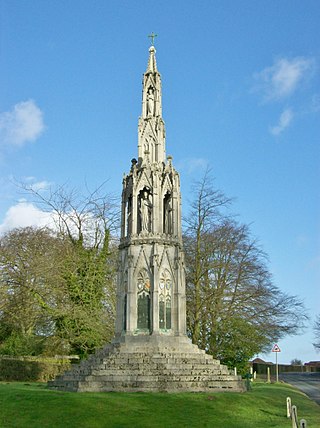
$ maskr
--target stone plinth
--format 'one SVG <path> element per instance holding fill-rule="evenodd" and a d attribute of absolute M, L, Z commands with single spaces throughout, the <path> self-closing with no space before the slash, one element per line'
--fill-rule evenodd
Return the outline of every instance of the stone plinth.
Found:
<path fill-rule="evenodd" d="M 185 336 L 176 338 L 170 337 L 166 338 L 161 336 L 134 337 L 126 336 L 122 342 L 114 343 L 106 346 L 72 369 L 48 384 L 50 389 L 78 392 L 109 392 L 113 391 L 134 392 L 219 392 L 226 391 L 241 392 L 245 390 L 241 377 L 235 376 L 226 367 L 191 343 Z"/>

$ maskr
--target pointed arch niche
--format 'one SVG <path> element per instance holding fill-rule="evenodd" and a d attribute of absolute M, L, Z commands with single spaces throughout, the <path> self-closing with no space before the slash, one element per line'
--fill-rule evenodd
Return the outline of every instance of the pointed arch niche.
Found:
<path fill-rule="evenodd" d="M 163 203 L 163 233 L 168 234 L 172 234 L 173 230 L 172 225 L 173 221 L 172 220 L 172 198 L 171 194 L 168 190 L 164 196 Z"/>
<path fill-rule="evenodd" d="M 160 276 L 159 289 L 159 326 L 160 330 L 171 330 L 171 319 L 172 285 L 172 278 L 170 273 L 167 269 L 162 272 Z"/>
<path fill-rule="evenodd" d="M 137 279 L 137 329 L 144 331 L 150 331 L 151 324 L 150 319 L 151 321 L 150 306 L 150 279 L 148 273 L 146 269 L 142 269 L 139 273 Z"/>
<path fill-rule="evenodd" d="M 125 215 L 125 236 L 128 237 L 131 235 L 132 231 L 132 194 L 130 194 L 127 198 L 126 202 Z"/>
<path fill-rule="evenodd" d="M 147 233 L 151 232 L 152 228 L 152 210 L 153 206 L 152 199 L 152 195 L 149 188 L 145 185 L 138 195 L 138 202 L 137 206 L 138 214 L 138 233 Z"/>

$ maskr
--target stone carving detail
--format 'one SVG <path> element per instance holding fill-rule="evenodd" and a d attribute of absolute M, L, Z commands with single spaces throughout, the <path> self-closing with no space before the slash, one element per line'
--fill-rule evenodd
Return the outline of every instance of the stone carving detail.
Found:
<path fill-rule="evenodd" d="M 141 232 L 150 232 L 151 230 L 152 216 L 152 205 L 150 192 L 145 188 L 141 193 L 140 191 L 139 200 L 139 216 L 140 222 Z"/>
<path fill-rule="evenodd" d="M 126 235 L 129 236 L 131 235 L 132 231 L 132 196 L 129 196 L 128 200 L 127 201 L 127 222 L 126 226 L 127 228 Z"/>
<path fill-rule="evenodd" d="M 155 103 L 154 96 L 154 90 L 152 86 L 151 85 L 148 89 L 147 94 L 147 116 L 154 116 L 154 101 Z"/>
<path fill-rule="evenodd" d="M 134 267 L 134 256 L 132 254 L 128 254 L 128 267 L 130 268 Z"/>
<path fill-rule="evenodd" d="M 147 154 L 145 153 L 150 153 L 149 141 L 146 137 L 146 140 L 144 144 L 144 153 Z"/>
<path fill-rule="evenodd" d="M 168 270 L 165 270 L 160 277 L 159 288 L 159 325 L 160 329 L 169 330 L 171 329 L 171 306 L 172 284 L 172 279 L 170 274 Z"/>
<path fill-rule="evenodd" d="M 141 330 L 150 330 L 150 279 L 148 274 L 146 270 L 142 269 L 139 273 L 137 279 L 137 328 Z"/>
<path fill-rule="evenodd" d="M 163 229 L 164 233 L 168 234 L 172 234 L 172 200 L 171 195 L 172 194 L 168 193 L 165 195 L 164 202 L 164 208 L 163 210 L 164 214 L 163 225 Z"/>

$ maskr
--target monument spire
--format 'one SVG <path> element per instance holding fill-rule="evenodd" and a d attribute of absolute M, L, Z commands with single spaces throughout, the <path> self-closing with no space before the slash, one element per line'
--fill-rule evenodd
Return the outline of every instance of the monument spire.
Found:
<path fill-rule="evenodd" d="M 138 133 L 138 150 L 139 164 L 148 159 L 151 163 L 159 162 L 162 163 L 166 161 L 165 148 L 165 125 L 162 116 L 162 99 L 161 76 L 157 69 L 155 53 L 157 53 L 153 45 L 149 49 L 149 56 L 147 69 L 143 76 L 142 85 L 142 113 L 139 120 Z"/>
<path fill-rule="evenodd" d="M 151 334 L 186 338 L 186 330 L 184 260 L 182 247 L 180 182 L 179 175 L 172 165 L 172 158 L 165 159 L 165 126 L 162 117 L 161 77 L 156 67 L 155 49 L 152 45 L 149 49 L 149 58 L 147 71 L 143 74 L 142 87 L 142 113 L 139 119 L 138 132 L 138 161 L 133 159 L 130 172 L 123 180 L 120 256 L 121 260 L 121 268 L 119 272 L 118 303 L 116 333 L 119 337 L 123 336 Z"/>
<path fill-rule="evenodd" d="M 147 71 L 146 70 L 147 74 L 149 72 L 154 73 L 158 72 L 157 67 L 155 55 L 156 51 L 155 47 L 152 45 L 149 49 L 149 57 Z"/>
<path fill-rule="evenodd" d="M 193 344 L 187 336 L 186 321 L 185 267 L 181 228 L 181 207 L 180 178 L 172 163 L 172 157 L 165 158 L 165 132 L 161 106 L 161 78 L 156 66 L 154 45 L 149 48 L 149 59 L 147 71 L 143 75 L 142 113 L 139 122 L 138 152 L 139 160 L 132 159 L 130 171 L 123 178 L 121 221 L 121 235 L 119 249 L 119 261 L 117 292 L 117 311 L 114 340 L 101 350 L 50 383 L 50 388 L 73 391 L 165 391 L 169 392 L 186 391 L 244 391 L 241 379 L 229 373 L 228 368 L 224 366 Z M 152 32 L 152 44 L 155 36 Z"/>

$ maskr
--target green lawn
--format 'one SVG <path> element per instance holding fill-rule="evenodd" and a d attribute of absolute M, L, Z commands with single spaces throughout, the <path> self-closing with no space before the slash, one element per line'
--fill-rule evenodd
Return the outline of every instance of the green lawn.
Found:
<path fill-rule="evenodd" d="M 62 428 L 128 427 L 132 428 L 141 427 L 203 427 L 226 428 L 255 428 L 272 427 L 291 428 L 291 421 L 286 418 L 286 397 L 290 395 L 293 404 L 297 405 L 299 418 L 305 418 L 308 423 L 308 428 L 320 427 L 320 407 L 298 391 L 285 384 L 275 384 L 255 383 L 251 391 L 242 394 L 230 393 L 211 394 L 197 393 L 166 394 L 162 393 L 69 393 L 48 390 L 44 384 L 34 383 L 10 383 L 0 382 L 0 428 L 20 427 L 29 428 L 47 427 Z"/>

